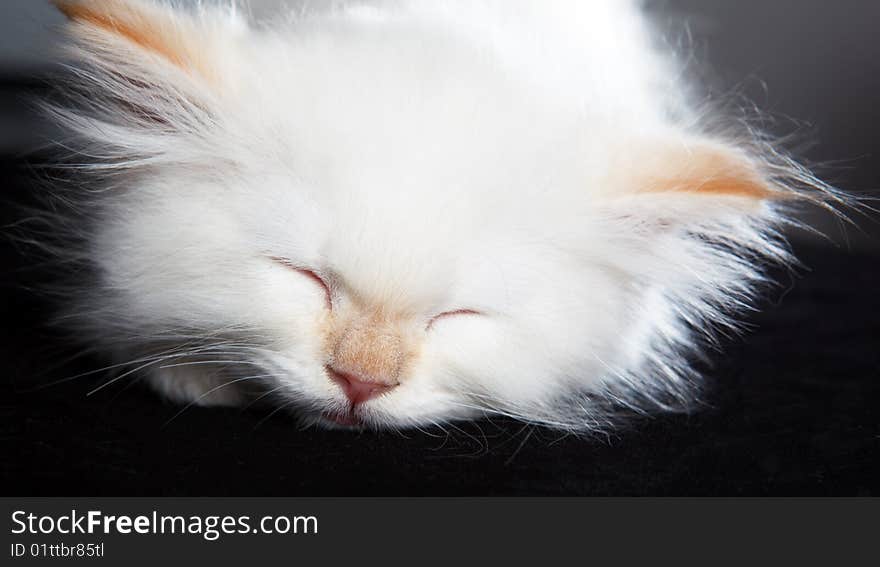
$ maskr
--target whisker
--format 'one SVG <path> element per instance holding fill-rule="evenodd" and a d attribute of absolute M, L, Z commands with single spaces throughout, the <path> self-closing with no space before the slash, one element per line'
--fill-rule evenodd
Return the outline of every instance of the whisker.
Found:
<path fill-rule="evenodd" d="M 159 369 L 166 369 L 189 366 L 206 365 L 238 365 L 259 366 L 259 364 L 255 362 L 242 360 L 200 360 L 196 361 L 189 361 L 159 366 Z"/>
<path fill-rule="evenodd" d="M 285 384 L 282 384 L 265 392 L 247 404 L 241 409 L 244 411 L 250 408 L 261 400 L 287 387 Z M 267 375 L 264 377 L 273 377 L 276 375 L 272 374 L 271 375 Z"/>
<path fill-rule="evenodd" d="M 152 365 L 160 361 L 151 361 L 128 371 L 110 380 L 90 391 L 85 395 L 90 396 L 103 389 L 113 384 L 126 377 Z"/>
<path fill-rule="evenodd" d="M 255 424 L 254 429 L 255 430 L 270 419 L 272 417 L 279 412 L 288 408 L 294 405 L 294 400 L 289 402 L 281 405 L 271 412 L 265 417 L 263 418 Z"/>
<path fill-rule="evenodd" d="M 239 382 L 264 378 L 273 376 L 268 374 L 261 375 L 248 376 L 236 379 L 225 382 L 205 392 L 195 399 L 191 401 L 164 423 L 162 427 L 166 427 L 174 420 L 207 396 L 220 389 Z"/>

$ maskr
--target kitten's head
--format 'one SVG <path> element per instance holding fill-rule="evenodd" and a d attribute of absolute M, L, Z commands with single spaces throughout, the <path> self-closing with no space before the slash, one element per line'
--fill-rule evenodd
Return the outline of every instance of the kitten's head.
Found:
<path fill-rule="evenodd" d="M 97 268 L 98 281 L 78 298 L 79 321 L 95 339 L 128 356 L 162 352 L 190 362 L 218 362 L 232 389 L 252 379 L 310 420 L 401 427 L 490 413 L 577 429 L 601 426 L 608 405 L 679 407 L 688 402 L 691 378 L 682 350 L 748 300 L 760 275 L 756 259 L 786 256 L 767 232 L 778 213 L 770 201 L 794 194 L 777 188 L 772 171 L 754 152 L 686 126 L 680 98 L 653 75 L 666 63 L 646 57 L 639 69 L 612 60 L 613 75 L 576 97 L 504 61 L 487 46 L 463 40 L 455 26 L 431 26 L 418 10 L 391 15 L 359 9 L 315 15 L 277 31 L 252 32 L 234 14 L 207 9 L 192 14 L 136 0 L 56 0 L 71 20 L 79 80 L 70 108 L 54 111 L 75 133 L 98 191 L 89 192 L 86 258 Z M 630 26 L 636 14 L 623 10 L 620 26 Z"/>

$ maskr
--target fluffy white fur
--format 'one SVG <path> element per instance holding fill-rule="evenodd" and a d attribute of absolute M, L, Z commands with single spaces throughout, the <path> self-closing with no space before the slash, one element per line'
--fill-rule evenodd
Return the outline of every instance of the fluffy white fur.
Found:
<path fill-rule="evenodd" d="M 750 134 L 719 135 L 717 115 L 695 106 L 675 56 L 663 48 L 636 3 L 622 0 L 439 0 L 312 2 L 281 23 L 255 28 L 234 9 L 205 4 L 193 11 L 145 0 L 63 0 L 57 3 L 69 15 L 76 79 L 53 115 L 70 129 L 80 183 L 64 197 L 76 203 L 57 223 L 70 227 L 61 254 L 94 274 L 71 294 L 66 319 L 86 341 L 127 368 L 118 378 L 143 375 L 164 394 L 187 404 L 232 404 L 260 398 L 292 409 L 306 421 L 330 424 L 326 416 L 344 413 L 366 427 L 407 427 L 498 414 L 569 430 L 599 430 L 620 410 L 683 409 L 694 401 L 697 378 L 688 367 L 694 352 L 721 328 L 736 328 L 732 315 L 750 303 L 767 261 L 788 261 L 786 249 L 773 230 L 787 220 L 779 203 L 827 198 L 809 175 Z M 340 358 L 352 331 L 381 342 L 351 359 L 369 373 L 405 358 L 389 392 L 352 407 L 325 367 Z M 331 309 L 318 283 L 292 265 L 332 279 Z M 435 319 L 437 313 L 476 310 Z"/>

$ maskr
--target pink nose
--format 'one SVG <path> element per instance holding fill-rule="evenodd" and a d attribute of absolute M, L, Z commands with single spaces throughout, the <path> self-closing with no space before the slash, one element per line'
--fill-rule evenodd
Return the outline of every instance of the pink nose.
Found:
<path fill-rule="evenodd" d="M 395 388 L 398 384 L 392 384 L 373 381 L 348 372 L 337 371 L 329 366 L 326 367 L 328 376 L 335 382 L 340 385 L 352 405 L 356 405 L 367 401 L 383 394 Z"/>

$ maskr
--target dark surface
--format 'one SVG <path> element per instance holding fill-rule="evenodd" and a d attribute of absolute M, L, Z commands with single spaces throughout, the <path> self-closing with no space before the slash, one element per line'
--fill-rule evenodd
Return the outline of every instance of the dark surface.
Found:
<path fill-rule="evenodd" d="M 505 421 L 462 424 L 440 431 L 377 434 L 300 430 L 291 417 L 266 411 L 188 409 L 183 413 L 137 385 L 120 383 L 87 397 L 102 378 L 85 377 L 37 390 L 35 386 L 102 366 L 100 361 L 86 358 L 56 368 L 65 355 L 64 345 L 40 328 L 49 311 L 39 297 L 20 288 L 31 276 L 9 246 L 4 247 L 3 265 L 9 267 L 3 282 L 0 399 L 0 449 L 3 492 L 10 495 L 276 495 L 436 494 L 459 495 L 511 494 L 630 495 L 880 494 L 880 292 L 880 258 L 873 252 L 849 253 L 842 249 L 801 245 L 800 256 L 810 269 L 773 293 L 764 312 L 752 318 L 755 328 L 745 339 L 728 341 L 723 352 L 714 354 L 705 408 L 691 415 L 669 415 L 640 419 L 608 437 L 574 438 Z M 0 168 L 7 194 L 27 194 L 32 189 L 18 162 L 8 160 Z"/>

